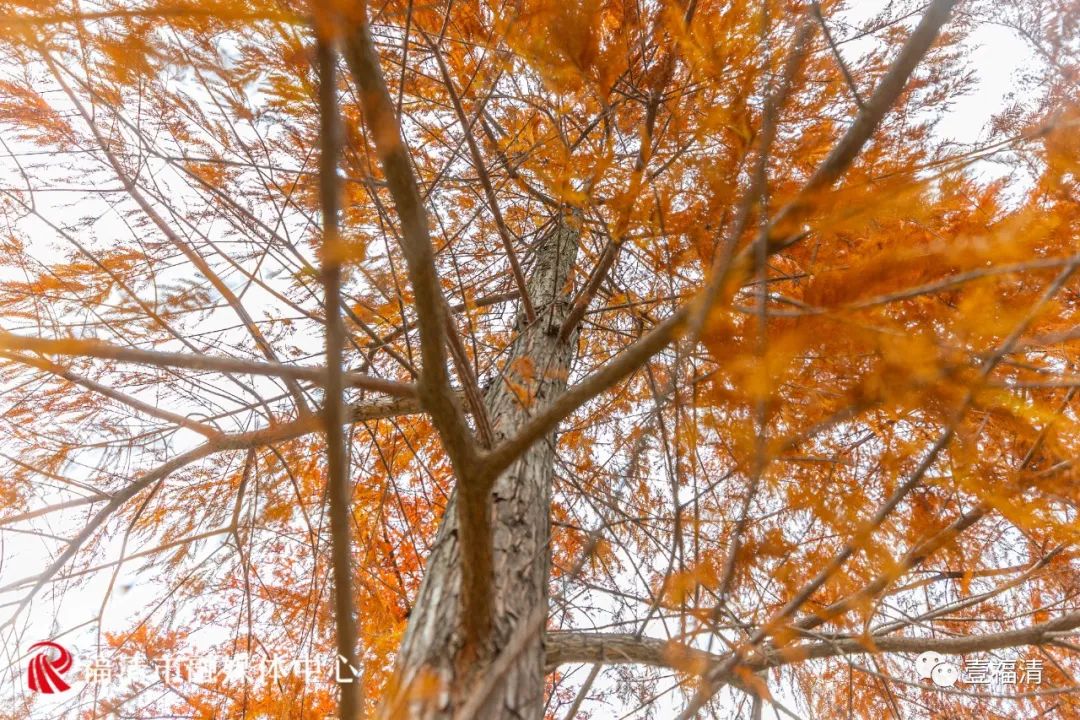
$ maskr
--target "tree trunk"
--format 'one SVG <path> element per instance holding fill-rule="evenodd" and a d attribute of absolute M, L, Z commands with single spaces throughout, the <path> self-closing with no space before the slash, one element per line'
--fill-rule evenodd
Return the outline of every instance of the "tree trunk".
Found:
<path fill-rule="evenodd" d="M 484 678 L 484 670 L 507 645 L 519 624 L 547 605 L 550 556 L 550 504 L 555 455 L 554 436 L 536 444 L 496 480 L 492 492 L 494 576 L 492 591 L 494 599 L 493 638 L 481 667 L 468 668 L 469 679 L 455 663 L 461 649 L 460 551 L 455 507 L 456 495 L 451 498 L 426 566 L 425 575 L 398 656 L 397 685 L 412 697 L 408 716 L 430 720 L 451 718 L 468 696 L 472 680 Z M 564 391 L 577 336 L 560 342 L 558 333 L 570 307 L 572 284 L 569 277 L 577 254 L 579 230 L 560 220 L 539 245 L 527 286 L 538 320 L 526 328 L 523 312 L 518 312 L 518 333 L 500 377 L 494 380 L 484 399 L 497 442 L 511 435 L 536 410 Z M 544 664 L 543 625 L 492 689 L 477 718 L 540 720 L 544 706 Z"/>

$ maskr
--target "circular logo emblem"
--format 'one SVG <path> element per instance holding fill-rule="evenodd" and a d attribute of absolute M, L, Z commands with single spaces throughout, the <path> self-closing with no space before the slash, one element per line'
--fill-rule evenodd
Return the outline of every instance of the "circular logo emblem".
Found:
<path fill-rule="evenodd" d="M 30 661 L 28 672 L 28 685 L 30 690 L 46 694 L 51 694 L 70 690 L 70 685 L 61 677 L 73 666 L 73 657 L 67 649 L 56 643 L 49 641 L 35 643 L 29 650 L 42 649 Z"/>
<path fill-rule="evenodd" d="M 945 656 L 933 651 L 927 651 L 918 656 L 915 663 L 920 680 L 932 680 L 934 684 L 940 687 L 953 687 L 960 677 L 960 669 L 955 665 L 946 661 Z"/>

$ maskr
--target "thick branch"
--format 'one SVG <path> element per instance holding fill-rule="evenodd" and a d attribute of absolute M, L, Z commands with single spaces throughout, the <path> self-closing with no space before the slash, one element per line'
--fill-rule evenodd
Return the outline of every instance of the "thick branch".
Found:
<path fill-rule="evenodd" d="M 122 347 L 94 340 L 33 338 L 0 331 L 0 349 L 27 351 L 51 355 L 91 357 L 159 367 L 172 367 L 226 373 L 232 372 L 303 380 L 322 385 L 326 382 L 326 368 L 246 360 L 235 358 L 154 351 Z M 401 398 L 417 397 L 415 386 L 353 372 L 345 373 L 344 381 L 347 386 L 360 388 Z"/>
<path fill-rule="evenodd" d="M 362 107 L 401 225 L 401 242 L 415 299 L 423 362 L 418 390 L 424 406 L 431 415 L 461 480 L 475 451 L 465 421 L 463 412 L 450 386 L 443 334 L 445 330 L 445 304 L 435 264 L 434 250 L 430 238 L 427 217 L 383 75 L 368 24 L 366 3 L 358 3 L 345 46 L 345 58 L 359 91 Z"/>
<path fill-rule="evenodd" d="M 689 671 L 695 667 L 701 668 L 698 674 L 720 660 L 721 656 L 696 649 L 681 643 L 631 634 L 578 632 L 574 631 L 550 632 L 545 638 L 546 656 L 546 671 L 550 673 L 563 664 L 596 664 L 605 665 L 636 664 L 664 668 L 677 668 L 683 671 Z"/>
<path fill-rule="evenodd" d="M 349 674 L 350 669 L 358 666 L 358 635 L 352 587 L 351 509 L 352 489 L 349 472 L 349 450 L 342 424 L 345 416 L 344 351 L 346 334 L 341 314 L 342 296 L 342 275 L 339 228 L 340 189 L 337 170 L 341 132 L 337 102 L 336 69 L 337 56 L 329 40 L 321 36 L 317 42 L 319 85 L 320 146 L 319 161 L 319 195 L 323 226 L 323 258 L 322 277 L 326 323 L 326 393 L 323 410 L 327 457 L 327 491 L 331 529 L 331 552 L 337 651 L 344 675 L 350 682 L 340 684 L 339 715 L 350 720 L 363 716 L 363 684 Z"/>
<path fill-rule="evenodd" d="M 686 316 L 684 307 L 662 322 L 641 338 L 622 351 L 600 368 L 566 391 L 520 429 L 516 435 L 482 456 L 482 477 L 485 483 L 490 483 L 518 457 L 535 442 L 551 433 L 561 421 L 587 402 L 613 386 L 636 370 L 651 357 L 665 347 L 674 339 Z"/>
<path fill-rule="evenodd" d="M 978 652 L 1029 645 L 1042 645 L 1052 642 L 1057 634 L 1072 632 L 1080 627 L 1080 612 L 1073 612 L 1043 623 L 1013 630 L 987 634 L 945 638 L 935 637 L 884 637 L 831 639 L 800 646 L 791 652 L 808 659 L 828 658 L 843 655 L 874 653 L 919 653 L 930 651 L 953 655 Z M 774 656 L 759 665 L 765 667 L 772 667 L 791 662 Z"/>
<path fill-rule="evenodd" d="M 457 504 L 463 564 L 471 570 L 463 575 L 463 606 L 461 610 L 466 649 L 472 653 L 486 645 L 492 629 L 493 609 L 490 590 L 493 575 L 492 542 L 487 493 L 474 481 L 476 449 L 457 398 L 450 386 L 443 334 L 447 327 L 446 303 L 441 290 L 425 209 L 401 133 L 399 122 L 387 89 L 368 23 L 366 3 L 358 3 L 346 41 L 346 60 L 358 89 L 362 107 L 401 225 L 401 244 L 414 294 L 423 363 L 419 384 L 419 396 L 424 407 L 430 414 L 455 471 L 461 499 Z"/>
<path fill-rule="evenodd" d="M 516 436 L 485 456 L 484 474 L 504 470 L 516 456 L 580 406 L 627 376 L 676 337 L 676 329 L 689 319 L 691 334 L 695 334 L 707 314 L 718 302 L 723 288 L 735 286 L 747 278 L 752 270 L 755 253 L 751 245 L 729 264 L 714 269 L 709 283 L 689 302 L 602 368 L 572 388 L 532 421 Z M 778 253 L 803 235 L 781 237 L 773 234 L 777 227 L 786 227 L 808 211 L 807 199 L 813 192 L 832 185 L 846 170 L 870 138 L 887 111 L 898 99 L 914 69 L 933 43 L 957 0 L 935 0 L 927 11 L 922 20 L 854 122 L 804 187 L 797 198 L 782 209 L 757 242 L 765 242 L 768 255 Z"/>
<path fill-rule="evenodd" d="M 787 646 L 781 649 L 770 648 L 749 657 L 741 664 L 753 672 L 809 660 L 861 654 L 938 652 L 942 654 L 955 655 L 1030 645 L 1051 644 L 1059 635 L 1080 629 L 1080 612 L 1072 612 L 1050 621 L 1022 628 L 996 633 L 958 637 L 897 637 L 893 636 L 845 637 Z M 724 657 L 677 642 L 628 634 L 564 631 L 548 633 L 545 642 L 547 653 L 546 668 L 549 673 L 564 664 L 637 664 L 673 669 L 702 676 Z M 729 672 L 721 681 L 730 683 L 735 676 Z"/>

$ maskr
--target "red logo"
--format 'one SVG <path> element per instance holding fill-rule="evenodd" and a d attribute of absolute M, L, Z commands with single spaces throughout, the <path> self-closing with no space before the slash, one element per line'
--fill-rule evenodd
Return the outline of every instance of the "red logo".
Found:
<path fill-rule="evenodd" d="M 56 643 L 49 641 L 35 643 L 31 646 L 30 651 L 40 648 L 43 649 L 31 659 L 28 671 L 28 685 L 30 690 L 46 694 L 51 694 L 70 690 L 70 685 L 63 680 L 62 675 L 72 668 L 73 662 L 73 657 L 67 649 Z M 58 654 L 56 658 L 50 657 L 50 650 L 54 650 Z"/>

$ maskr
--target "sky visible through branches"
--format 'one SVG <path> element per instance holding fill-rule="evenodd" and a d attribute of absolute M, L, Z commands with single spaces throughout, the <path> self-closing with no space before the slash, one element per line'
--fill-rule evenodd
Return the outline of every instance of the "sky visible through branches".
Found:
<path fill-rule="evenodd" d="M 76 5 L 0 1 L 0 460 L 0 635 L 4 640 L 0 717 L 329 717 L 339 711 L 330 685 L 279 684 L 75 682 L 75 694 L 30 693 L 24 674 L 33 642 L 52 638 L 75 650 L 80 663 L 246 652 L 336 657 L 332 542 L 324 416 L 337 403 L 349 456 L 353 598 L 367 711 L 400 717 L 407 703 L 477 708 L 496 692 L 461 667 L 494 668 L 543 634 L 544 698 L 538 717 L 885 717 L 1075 717 L 1076 611 L 1075 341 L 1078 251 L 1076 190 L 1077 9 L 1064 2 L 962 3 L 850 157 L 838 161 L 937 2 L 623 4 L 519 2 L 516 25 L 485 4 L 368 9 L 388 105 L 379 107 L 354 39 L 326 18 L 351 18 L 339 3 L 205 2 L 140 20 L 123 14 L 154 4 L 101 2 L 102 17 L 65 17 Z M 520 537 L 498 520 L 514 502 L 499 479 L 528 472 L 547 462 L 550 571 L 536 611 L 508 612 L 500 578 Z M 407 675 L 427 615 L 421 583 L 442 552 L 466 558 L 442 580 L 464 607 L 445 669 Z M 929 687 L 913 662 L 928 647 L 951 657 L 1039 660 L 1039 685 Z M 327 379 L 326 286 L 341 267 L 342 390 Z M 337 71 L 328 96 L 315 69 L 316 37 Z M 462 691 L 438 690 L 439 673 L 458 673 Z M 328 111 L 340 125 L 340 148 L 327 140 Z M 495 517 L 479 544 L 471 520 Z M 436 533 L 450 521 L 453 552 Z M 423 209 L 409 216 L 410 186 Z M 627 371 L 601 377 L 627 357 Z"/>

